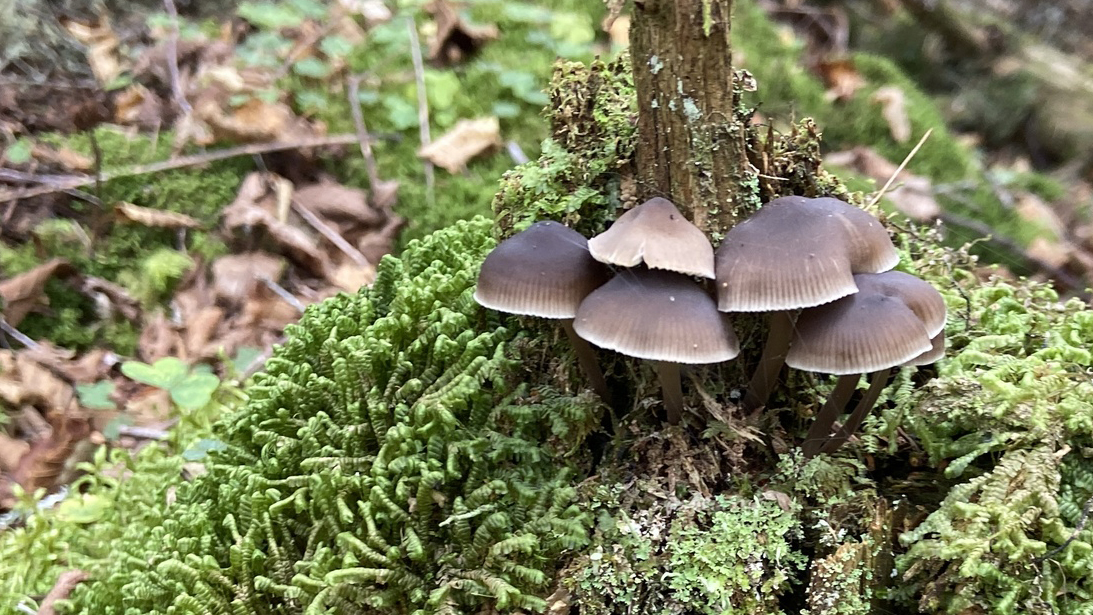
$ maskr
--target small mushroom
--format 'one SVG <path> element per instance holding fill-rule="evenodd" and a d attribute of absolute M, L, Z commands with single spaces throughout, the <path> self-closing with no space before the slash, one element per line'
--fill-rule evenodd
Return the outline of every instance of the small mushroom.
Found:
<path fill-rule="evenodd" d="M 627 270 L 621 272 L 610 281 L 589 294 L 578 309 L 574 324 L 576 333 L 593 344 L 625 355 L 655 362 L 662 389 L 669 422 L 677 425 L 682 417 L 683 401 L 679 365 L 717 363 L 731 359 L 739 355 L 739 344 L 728 316 L 718 311 L 715 302 L 702 287 L 686 276 L 678 273 L 650 270 Z"/>
<path fill-rule="evenodd" d="M 573 319 L 581 302 L 596 288 L 603 285 L 610 277 L 610 269 L 590 256 L 585 237 L 557 222 L 543 221 L 532 224 L 528 229 L 501 242 L 483 261 L 474 297 L 482 306 L 502 312 L 560 320 L 577 356 L 579 364 L 595 391 L 605 402 L 610 403 L 608 389 L 593 348 L 574 331 Z"/>
<path fill-rule="evenodd" d="M 704 233 L 684 217 L 674 204 L 662 197 L 655 197 L 621 215 L 608 230 L 589 240 L 589 251 L 596 260 L 609 264 L 625 267 L 633 267 L 643 262 L 648 268 L 672 271 L 714 279 L 714 254 L 712 246 Z"/>
<path fill-rule="evenodd" d="M 743 404 L 746 410 L 755 410 L 766 403 L 791 343 L 796 310 L 824 304 L 857 292 L 853 274 L 885 271 L 895 266 L 899 257 L 886 230 L 878 220 L 864 210 L 834 198 L 811 198 L 788 196 L 773 200 L 727 233 L 716 254 L 716 280 L 719 310 L 727 312 L 770 312 L 769 335 L 758 365 L 746 392 Z"/>
<path fill-rule="evenodd" d="M 790 367 L 840 376 L 831 395 L 817 416 L 802 446 L 805 456 L 813 456 L 824 447 L 833 425 L 852 395 L 862 374 L 871 373 L 870 390 L 847 423 L 846 438 L 864 420 L 883 387 L 890 369 L 901 364 L 930 359 L 936 354 L 937 345 L 933 338 L 943 334 L 946 314 L 944 300 L 930 284 L 906 273 L 890 271 L 879 274 L 860 274 L 853 277 L 860 292 L 825 305 L 803 310 L 797 320 L 796 333 L 785 361 Z"/>

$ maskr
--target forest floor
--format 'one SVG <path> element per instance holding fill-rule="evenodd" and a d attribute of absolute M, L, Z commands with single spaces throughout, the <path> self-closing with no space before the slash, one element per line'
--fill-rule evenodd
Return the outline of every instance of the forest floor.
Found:
<path fill-rule="evenodd" d="M 228 17 L 199 15 L 168 1 L 143 13 L 39 15 L 36 36 L 8 37 L 0 53 L 0 514 L 0 530 L 22 526 L 34 511 L 55 507 L 102 445 L 127 451 L 162 445 L 184 453 L 197 473 L 205 452 L 218 446 L 208 426 L 244 397 L 238 392 L 309 304 L 371 284 L 380 258 L 455 220 L 488 213 L 502 173 L 537 156 L 549 129 L 541 114 L 555 57 L 586 61 L 626 50 L 626 18 L 603 30 L 604 8 L 584 2 L 475 2 L 463 8 L 443 0 L 395 13 L 375 0 L 241 2 Z M 1059 93 L 1026 77 L 1043 19 L 1019 12 L 1034 28 L 999 34 L 981 23 L 931 19 L 893 1 L 869 13 L 837 3 L 818 10 L 790 0 L 767 0 L 758 4 L 795 55 L 780 69 L 823 84 L 814 109 L 791 88 L 760 79 L 758 120 L 779 128 L 806 114 L 838 116 L 839 105 L 866 90 L 884 119 L 886 149 L 865 133 L 834 127 L 825 160 L 855 190 L 871 192 L 896 175 L 884 205 L 895 214 L 950 231 L 954 241 L 974 240 L 985 260 L 1001 265 L 1003 274 L 1053 280 L 1063 292 L 1082 296 L 1093 281 L 1093 175 L 1083 118 L 1043 117 Z M 935 119 L 972 162 L 961 176 L 934 171 L 929 158 L 898 173 L 897 166 L 913 145 L 912 127 Z M 888 55 L 928 98 L 915 100 L 901 81 L 882 82 L 856 58 L 858 53 Z M 1090 50 L 1075 43 L 1049 57 L 1057 71 L 1089 75 Z M 740 64 L 760 74 L 762 45 L 741 32 Z M 958 44 L 968 31 L 1019 43 L 969 52 Z M 79 501 L 63 511 L 73 523 L 94 524 L 98 502 Z M 925 41 L 900 57 L 897 42 L 915 36 Z M 1003 213 L 981 210 L 980 188 Z M 923 116 L 926 102 L 941 114 Z"/>

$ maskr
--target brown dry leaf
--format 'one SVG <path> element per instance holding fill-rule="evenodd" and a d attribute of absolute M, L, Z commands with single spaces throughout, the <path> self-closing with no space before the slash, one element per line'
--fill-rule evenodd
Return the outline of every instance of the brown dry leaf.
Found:
<path fill-rule="evenodd" d="M 63 470 L 66 462 L 78 444 L 90 435 L 90 422 L 86 417 L 64 414 L 53 414 L 51 420 L 52 432 L 48 437 L 35 440 L 19 461 L 15 469 L 7 476 L 0 479 L 0 508 L 10 508 L 14 501 L 11 492 L 11 482 L 18 484 L 27 492 L 33 492 L 40 488 L 53 488 L 56 479 Z"/>
<path fill-rule="evenodd" d="M 132 394 L 127 397 L 124 411 L 125 415 L 133 418 L 134 422 L 140 425 L 146 425 L 167 420 L 171 417 L 171 405 L 170 394 L 167 390 L 149 386 L 142 386 Z"/>
<path fill-rule="evenodd" d="M 910 120 L 907 113 L 904 93 L 900 88 L 893 86 L 884 86 L 876 90 L 870 100 L 882 105 L 882 115 L 888 124 L 893 139 L 899 143 L 904 143 L 910 139 L 912 131 Z"/>
<path fill-rule="evenodd" d="M 76 270 L 64 259 L 55 258 L 27 272 L 6 280 L 0 281 L 0 298 L 3 302 L 3 316 L 11 326 L 17 326 L 27 314 L 31 312 L 42 298 L 46 283 L 55 277 L 63 277 L 69 275 Z"/>
<path fill-rule="evenodd" d="M 375 279 L 376 275 L 375 267 L 363 267 L 351 261 L 346 261 L 339 265 L 333 272 L 331 276 L 331 282 L 341 289 L 347 292 L 355 292 L 361 288 L 366 286 L 370 286 Z"/>
<path fill-rule="evenodd" d="M 73 37 L 87 48 L 88 62 L 100 85 L 105 86 L 115 80 L 121 73 L 123 69 L 118 51 L 119 42 L 118 38 L 114 33 L 107 18 L 101 16 L 98 21 L 93 23 L 84 23 L 73 20 L 63 20 L 62 24 Z"/>
<path fill-rule="evenodd" d="M 91 298 L 96 304 L 101 318 L 110 319 L 115 313 L 132 322 L 139 320 L 142 310 L 140 303 L 130 295 L 128 290 L 120 285 L 101 278 L 90 276 L 80 276 L 78 286 L 80 292 Z"/>
<path fill-rule="evenodd" d="M 328 180 L 314 184 L 296 189 L 294 197 L 299 204 L 316 214 L 334 219 L 346 219 L 370 226 L 378 226 L 384 222 L 384 214 L 369 205 L 366 191 L 347 187 Z"/>
<path fill-rule="evenodd" d="M 147 319 L 138 341 L 138 355 L 144 362 L 152 363 L 161 358 L 169 356 L 177 356 L 178 352 L 182 345 L 181 337 L 176 328 L 166 317 L 162 311 L 158 311 Z"/>
<path fill-rule="evenodd" d="M 852 60 L 846 58 L 834 60 L 821 61 L 818 65 L 820 76 L 826 86 L 825 99 L 833 101 L 841 101 L 852 97 L 856 91 L 865 85 L 865 80 L 856 69 Z"/>
<path fill-rule="evenodd" d="M 202 358 L 206 347 L 213 338 L 219 325 L 224 317 L 224 311 L 218 307 L 210 306 L 199 311 L 188 320 L 183 339 L 183 344 L 186 351 L 186 359 Z"/>
<path fill-rule="evenodd" d="M 1022 219 L 1044 227 L 1057 237 L 1065 237 L 1068 233 L 1067 226 L 1052 207 L 1033 193 L 1023 192 L 1016 195 L 1015 209 Z"/>
<path fill-rule="evenodd" d="M 630 16 L 625 15 L 612 16 L 610 23 L 606 25 L 607 17 L 605 20 L 606 29 L 612 44 L 622 48 L 629 47 Z"/>
<path fill-rule="evenodd" d="M 24 391 L 18 404 L 29 404 L 49 412 L 66 412 L 75 410 L 78 403 L 75 391 L 72 386 L 44 365 L 37 362 L 28 353 L 18 352 L 15 356 L 15 368 L 14 375 Z"/>
<path fill-rule="evenodd" d="M 253 294 L 258 284 L 259 277 L 277 281 L 283 276 L 286 265 L 283 259 L 264 252 L 249 252 L 219 258 L 212 265 L 213 286 L 215 294 L 219 299 L 229 304 L 237 303 L 245 300 Z"/>
<path fill-rule="evenodd" d="M 161 123 L 163 112 L 163 101 L 146 87 L 140 84 L 134 84 L 126 88 L 114 97 L 114 122 L 124 125 L 153 126 Z"/>
<path fill-rule="evenodd" d="M 325 277 L 330 265 L 327 256 L 319 249 L 317 241 L 307 233 L 300 229 L 278 220 L 269 209 L 273 203 L 274 195 L 269 194 L 262 174 L 255 172 L 244 179 L 236 199 L 222 213 L 224 227 L 229 231 L 250 239 L 256 234 L 262 235 L 257 239 L 267 239 L 316 277 Z"/>
<path fill-rule="evenodd" d="M 1040 236 L 1033 239 L 1026 249 L 1028 255 L 1057 269 L 1061 269 L 1071 261 L 1072 255 L 1075 251 L 1075 247 L 1064 241 L 1055 240 Z"/>
<path fill-rule="evenodd" d="M 372 187 L 371 198 L 371 204 L 376 208 L 387 213 L 389 217 L 391 214 L 390 210 L 397 201 L 397 195 L 399 187 L 399 182 L 395 180 L 380 180 L 377 185 Z"/>
<path fill-rule="evenodd" d="M 934 197 L 932 184 L 928 178 L 911 174 L 905 169 L 897 176 L 893 187 L 885 195 L 896 207 L 899 211 L 912 220 L 923 222 L 934 220 L 941 214 L 940 206 Z M 870 148 L 858 147 L 848 151 L 830 153 L 823 158 L 825 164 L 847 167 L 876 181 L 879 185 L 883 185 L 899 167 Z"/>
<path fill-rule="evenodd" d="M 446 0 L 435 0 L 425 8 L 434 16 L 436 27 L 435 35 L 430 39 L 428 57 L 431 62 L 442 65 L 448 65 L 460 62 L 471 55 L 487 42 L 500 36 L 498 28 L 494 25 L 475 26 L 463 22 L 454 6 Z"/>
<path fill-rule="evenodd" d="M 56 149 L 50 145 L 39 143 L 35 143 L 32 150 L 32 158 L 39 163 L 54 165 L 68 171 L 88 172 L 92 170 L 94 163 L 92 158 L 67 148 Z"/>
<path fill-rule="evenodd" d="M 121 202 L 115 205 L 115 213 L 120 220 L 134 222 L 148 227 L 167 228 L 199 228 L 202 224 L 193 217 L 181 213 L 138 206 L 127 202 Z"/>
<path fill-rule="evenodd" d="M 388 21 L 392 18 L 392 12 L 382 0 L 338 0 L 338 3 L 342 8 L 351 13 L 360 15 L 370 27 Z"/>
<path fill-rule="evenodd" d="M 461 120 L 447 133 L 432 143 L 419 149 L 418 155 L 447 170 L 451 173 L 458 173 L 464 170 L 467 162 L 472 158 L 500 147 L 502 143 L 500 135 L 500 126 L 497 117 L 487 117 L 473 120 Z"/>
<path fill-rule="evenodd" d="M 91 383 L 104 379 L 120 360 L 115 353 L 102 349 L 93 349 L 75 359 L 75 353 L 70 350 L 56 347 L 45 340 L 38 342 L 38 347 L 22 349 L 19 352 L 34 361 L 49 368 L 53 372 L 59 374 L 75 383 Z"/>
<path fill-rule="evenodd" d="M 22 440 L 12 438 L 0 431 L 0 473 L 7 473 L 12 471 L 18 464 L 21 458 L 29 451 L 30 445 L 26 442 Z"/>
<path fill-rule="evenodd" d="M 212 105 L 204 105 L 199 109 L 195 108 L 198 117 L 206 122 L 212 131 L 213 138 L 217 140 L 232 141 L 245 143 L 254 142 L 305 140 L 321 136 L 323 132 L 297 116 L 283 103 L 277 102 L 269 103 L 255 97 L 234 108 L 226 111 L 220 104 Z"/>

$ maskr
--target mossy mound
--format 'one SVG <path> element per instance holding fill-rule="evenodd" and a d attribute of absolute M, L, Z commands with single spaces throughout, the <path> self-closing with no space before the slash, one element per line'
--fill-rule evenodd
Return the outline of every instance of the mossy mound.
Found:
<path fill-rule="evenodd" d="M 411 244 L 401 259 L 384 258 L 374 288 L 355 296 L 342 295 L 309 309 L 250 389 L 250 401 L 220 427 L 226 450 L 211 457 L 205 474 L 178 489 L 177 500 L 157 527 L 133 526 L 114 545 L 114 560 L 73 596 L 74 613 L 288 613 L 292 612 L 433 613 L 477 612 L 484 603 L 502 608 L 539 609 L 560 554 L 586 543 L 587 516 L 575 504 L 575 466 L 545 444 L 558 422 L 580 424 L 595 407 L 588 399 L 536 392 L 507 378 L 518 364 L 519 337 L 484 312 L 471 298 L 478 264 L 493 244 L 487 222 L 478 218 Z"/>

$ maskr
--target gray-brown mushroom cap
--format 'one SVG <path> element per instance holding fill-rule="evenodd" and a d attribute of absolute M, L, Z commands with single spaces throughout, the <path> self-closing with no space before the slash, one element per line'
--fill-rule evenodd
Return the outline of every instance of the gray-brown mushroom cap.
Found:
<path fill-rule="evenodd" d="M 897 271 L 887 271 L 882 273 L 872 274 L 861 274 L 853 276 L 860 292 L 877 293 L 899 298 L 913 310 L 926 327 L 931 339 L 939 334 L 945 329 L 947 308 L 943 298 L 933 285 L 913 275 Z"/>
<path fill-rule="evenodd" d="M 760 312 L 798 309 L 821 305 L 857 292 L 853 274 L 885 271 L 895 266 L 899 257 L 886 230 L 878 220 L 863 210 L 833 198 L 812 199 L 796 196 L 776 198 L 729 231 L 716 253 L 716 274 L 719 310 L 730 312 Z"/>
<path fill-rule="evenodd" d="M 577 232 L 557 222 L 543 221 L 531 225 L 528 229 L 501 242 L 486 258 L 482 264 L 474 297 L 480 305 L 503 312 L 554 319 L 573 318 L 582 300 L 609 279 L 611 270 L 591 257 L 587 248 L 587 240 Z"/>
<path fill-rule="evenodd" d="M 932 349 L 903 364 L 910 366 L 922 366 L 932 364 L 944 358 L 946 350 L 946 342 L 944 333 L 940 332 L 931 339 Z"/>
<path fill-rule="evenodd" d="M 739 343 L 728 316 L 718 311 L 714 300 L 697 284 L 685 275 L 662 271 L 633 270 L 621 272 L 609 282 L 592 292 L 581 305 L 574 320 L 574 327 L 579 336 L 595 345 L 637 358 L 686 364 L 703 364 L 723 362 L 739 355 Z"/>
<path fill-rule="evenodd" d="M 827 304 L 803 310 L 797 320 L 795 335 L 785 363 L 795 369 L 839 375 L 857 374 L 887 369 L 910 361 L 932 349 L 930 337 L 925 326 L 912 309 L 899 299 L 888 295 L 861 292 Z"/>
<path fill-rule="evenodd" d="M 715 273 L 713 248 L 705 234 L 683 216 L 676 206 L 666 199 L 655 197 L 621 215 L 608 230 L 589 240 L 590 253 L 598 261 L 624 267 L 632 267 L 644 262 L 648 268 L 678 272 L 713 279 Z"/>

